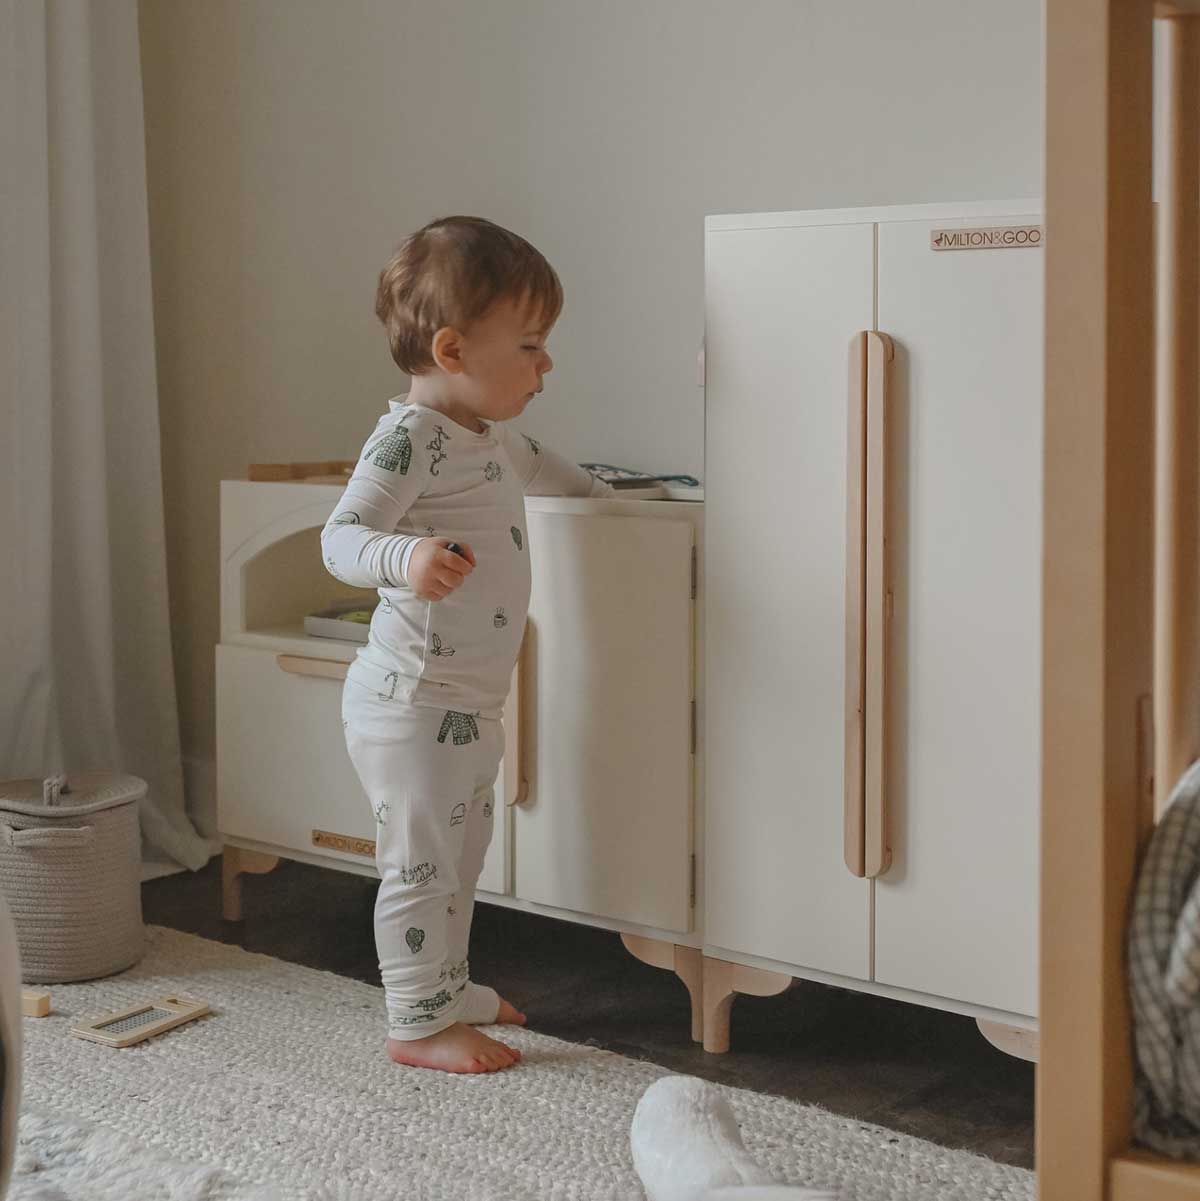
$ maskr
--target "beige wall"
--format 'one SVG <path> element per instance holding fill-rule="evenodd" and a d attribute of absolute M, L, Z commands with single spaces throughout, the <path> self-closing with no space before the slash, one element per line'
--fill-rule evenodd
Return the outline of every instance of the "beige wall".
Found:
<path fill-rule="evenodd" d="M 242 475 L 248 462 L 353 457 L 387 397 L 405 389 L 371 311 L 375 276 L 396 240 L 431 217 L 455 211 L 485 215 L 528 236 L 558 267 L 568 299 L 551 345 L 558 367 L 519 425 L 574 458 L 703 475 L 703 410 L 694 361 L 702 331 L 703 218 L 706 213 L 1040 195 L 1042 183 L 1042 18 L 1040 0 L 603 0 L 373 0 L 141 0 L 141 31 L 172 615 L 185 751 L 202 759 L 213 754 L 213 648 L 218 632 L 218 480 Z M 786 436 L 784 396 L 779 429 L 746 431 L 749 438 Z"/>

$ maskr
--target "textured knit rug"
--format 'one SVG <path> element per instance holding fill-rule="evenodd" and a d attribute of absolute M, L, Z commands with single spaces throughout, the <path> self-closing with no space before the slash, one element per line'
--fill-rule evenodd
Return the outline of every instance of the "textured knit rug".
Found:
<path fill-rule="evenodd" d="M 650 1082 L 669 1073 L 654 1065 L 509 1026 L 495 1031 L 523 1051 L 523 1064 L 495 1075 L 457 1076 L 397 1066 L 382 1053 L 382 989 L 161 927 L 148 927 L 148 953 L 137 967 L 110 979 L 52 987 L 53 1014 L 25 1021 L 24 1107 L 10 1201 L 541 1201 L 642 1201 L 643 1193 L 631 1159 L 628 1133 L 636 1104 Z M 1034 1174 L 779 1098 L 718 1085 L 737 1115 L 748 1150 L 782 1182 L 839 1189 L 847 1201 L 1032 1201 Z M 129 1048 L 112 1049 L 68 1035 L 72 1023 L 173 992 L 205 999 L 214 1013 Z"/>

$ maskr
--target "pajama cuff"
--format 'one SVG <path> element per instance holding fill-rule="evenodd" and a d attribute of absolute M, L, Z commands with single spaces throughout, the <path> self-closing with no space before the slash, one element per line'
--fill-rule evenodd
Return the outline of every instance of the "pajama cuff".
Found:
<path fill-rule="evenodd" d="M 440 1032 L 456 1022 L 471 1025 L 493 1025 L 498 1017 L 500 1001 L 498 993 L 492 987 L 480 985 L 468 980 L 463 994 L 457 1007 L 429 1021 L 389 1030 L 388 1036 L 399 1041 L 413 1041 L 431 1036 Z"/>
<path fill-rule="evenodd" d="M 500 1000 L 497 992 L 491 987 L 480 985 L 468 980 L 461 1007 L 456 1016 L 456 1020 L 465 1024 L 480 1025 L 494 1024 L 498 1016 Z"/>
<path fill-rule="evenodd" d="M 389 1028 L 387 1037 L 400 1041 L 415 1041 L 429 1037 L 448 1028 L 460 1019 L 453 1015 L 443 1015 L 426 1023 L 422 1023 L 416 1026 L 408 1026 L 397 1028 Z"/>
<path fill-rule="evenodd" d="M 400 564 L 400 575 L 406 584 L 408 581 L 408 572 L 409 562 L 413 552 L 418 544 L 425 539 L 418 537 L 412 537 L 405 546 L 402 552 Z"/>

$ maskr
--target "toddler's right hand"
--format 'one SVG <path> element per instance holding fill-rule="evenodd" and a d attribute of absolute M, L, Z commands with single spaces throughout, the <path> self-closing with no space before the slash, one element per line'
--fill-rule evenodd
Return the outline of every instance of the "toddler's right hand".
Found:
<path fill-rule="evenodd" d="M 434 601 L 443 599 L 459 587 L 474 568 L 475 558 L 469 546 L 462 542 L 455 543 L 462 549 L 462 556 L 446 549 L 453 540 L 446 538 L 422 538 L 413 550 L 408 564 L 407 577 L 409 586 L 419 598 Z"/>

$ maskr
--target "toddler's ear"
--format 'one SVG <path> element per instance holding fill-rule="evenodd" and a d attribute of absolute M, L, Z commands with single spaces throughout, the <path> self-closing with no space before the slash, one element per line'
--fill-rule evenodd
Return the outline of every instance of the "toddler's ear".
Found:
<path fill-rule="evenodd" d="M 439 329 L 434 335 L 431 346 L 431 354 L 437 366 L 449 374 L 457 374 L 463 372 L 462 353 L 462 335 L 454 327 L 446 326 Z"/>

